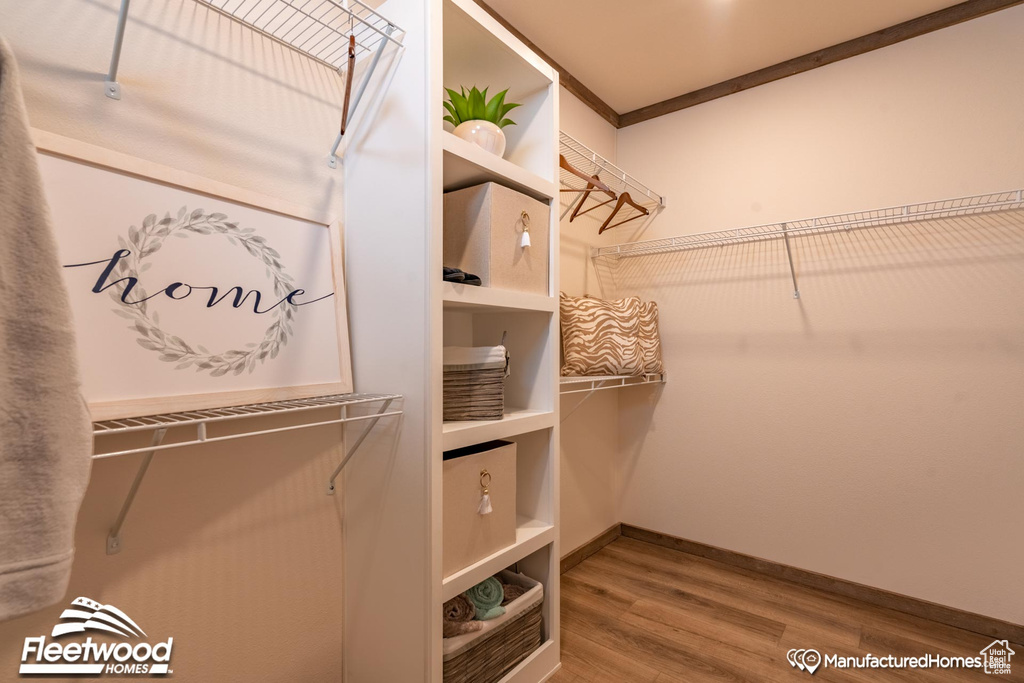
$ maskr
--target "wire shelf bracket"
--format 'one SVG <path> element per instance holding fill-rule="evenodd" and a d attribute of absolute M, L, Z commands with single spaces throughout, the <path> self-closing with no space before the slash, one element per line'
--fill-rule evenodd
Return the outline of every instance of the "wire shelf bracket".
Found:
<path fill-rule="evenodd" d="M 665 206 L 666 198 L 568 134 L 560 131 L 560 153 L 573 167 L 587 175 L 597 175 L 617 196 L 627 191 L 631 197 L 649 212 L 645 225 Z M 560 185 L 572 197 L 560 214 L 560 221 L 586 199 L 587 186 L 585 181 L 564 169 L 560 169 Z M 638 212 L 630 207 L 623 215 L 626 219 L 639 218 Z"/>
<path fill-rule="evenodd" d="M 96 422 L 93 426 L 93 437 L 153 431 L 150 445 L 94 454 L 92 459 L 102 459 L 140 453 L 144 454 L 135 477 L 106 540 L 107 555 L 117 554 L 122 548 L 122 532 L 125 521 L 156 452 L 204 443 L 216 442 L 327 425 L 368 422 L 361 434 L 347 450 L 342 460 L 332 473 L 327 484 L 327 495 L 334 495 L 335 481 L 381 418 L 401 415 L 403 410 L 391 408 L 392 404 L 403 397 L 396 394 L 344 394 L 304 399 L 297 399 L 265 403 Z M 324 417 L 295 425 L 266 429 L 254 429 L 226 435 L 210 437 L 207 432 L 208 425 L 271 415 L 297 414 L 334 407 L 340 411 L 339 417 Z M 163 443 L 169 429 L 196 428 L 194 437 L 167 443 Z M 377 404 L 381 406 L 374 412 L 362 415 L 349 415 L 349 407 Z"/>
<path fill-rule="evenodd" d="M 377 70 L 386 49 L 390 46 L 402 53 L 405 33 L 402 29 L 357 0 L 195 0 L 198 4 L 244 25 L 255 32 L 342 74 L 348 69 L 348 45 L 350 35 L 356 38 L 356 66 L 369 58 L 369 62 L 348 108 L 347 119 L 350 123 Z M 104 94 L 111 99 L 120 100 L 123 94 L 117 78 L 131 0 L 121 0 L 110 63 L 104 83 Z M 338 150 L 343 138 L 340 132 L 331 146 L 327 161 L 328 167 L 337 168 Z M 394 73 L 392 67 L 383 87 L 387 88 Z"/>
<path fill-rule="evenodd" d="M 598 391 L 623 388 L 624 387 L 663 384 L 668 381 L 664 372 L 655 374 L 635 375 L 582 376 L 566 376 L 560 377 L 560 396 L 582 393 L 586 394 L 570 411 L 562 416 L 560 422 L 563 422 L 585 402 Z"/>

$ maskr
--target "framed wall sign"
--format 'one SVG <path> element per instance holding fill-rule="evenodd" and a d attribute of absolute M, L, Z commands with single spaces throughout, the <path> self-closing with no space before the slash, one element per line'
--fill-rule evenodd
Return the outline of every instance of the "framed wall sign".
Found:
<path fill-rule="evenodd" d="M 41 131 L 34 131 L 41 171 L 74 317 L 84 393 L 95 420 L 100 420 L 352 392 L 352 379 L 343 268 L 341 224 L 313 211 L 116 152 Z"/>

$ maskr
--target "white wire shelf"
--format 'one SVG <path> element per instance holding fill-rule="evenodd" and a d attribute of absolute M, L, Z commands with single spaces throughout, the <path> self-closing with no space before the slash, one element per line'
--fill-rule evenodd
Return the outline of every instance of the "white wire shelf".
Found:
<path fill-rule="evenodd" d="M 1008 191 L 827 216 L 713 232 L 708 232 L 591 248 L 591 258 L 626 258 L 738 243 L 788 238 L 803 235 L 828 233 L 911 223 L 927 220 L 975 215 L 1024 208 L 1024 190 Z"/>
<path fill-rule="evenodd" d="M 127 515 L 156 451 L 330 425 L 369 422 L 347 451 L 330 477 L 327 486 L 328 496 L 334 493 L 336 479 L 380 419 L 403 414 L 401 409 L 390 409 L 392 403 L 403 398 L 397 394 L 335 394 L 334 395 L 165 414 L 103 421 L 93 423 L 93 437 L 97 439 L 152 432 L 151 444 L 94 453 L 93 460 L 144 453 L 139 469 L 107 539 L 107 554 L 115 554 L 121 550 L 120 533 Z M 315 411 L 308 420 L 285 426 L 267 428 L 262 420 L 244 422 L 253 418 L 265 418 L 271 416 L 309 414 Z M 234 432 L 210 437 L 207 430 L 210 424 L 235 424 Z M 176 430 L 177 441 L 163 443 L 170 430 Z M 372 409 L 364 414 L 354 414 L 349 410 L 360 406 Z M 186 433 L 195 429 L 194 435 Z"/>
<path fill-rule="evenodd" d="M 646 374 L 644 375 L 577 376 L 564 376 L 560 378 L 560 395 L 580 393 L 587 393 L 595 391 L 658 383 L 664 383 L 666 379 L 664 374 Z"/>
<path fill-rule="evenodd" d="M 561 415 L 560 422 L 564 422 L 584 404 L 595 392 L 634 386 L 640 386 L 666 383 L 666 375 L 662 373 L 656 374 L 632 375 L 580 376 L 560 376 L 560 395 L 585 394 L 571 409 Z"/>
<path fill-rule="evenodd" d="M 649 218 L 655 215 L 665 205 L 665 198 L 661 195 L 565 132 L 560 132 L 560 153 L 576 169 L 588 175 L 597 175 L 617 196 L 627 191 L 632 199 L 649 211 Z M 587 181 L 560 167 L 560 183 L 563 188 L 576 191 L 563 193 L 563 218 L 578 204 L 587 188 Z M 641 213 L 625 204 L 617 220 L 638 218 Z M 603 202 L 607 197 L 598 192 L 590 196 Z"/>
<path fill-rule="evenodd" d="M 248 28 L 333 70 L 347 79 L 350 36 L 355 38 L 355 65 L 353 75 L 353 94 L 348 107 L 348 119 L 350 129 L 361 100 L 373 78 L 383 55 L 390 48 L 401 52 L 405 33 L 401 28 L 358 0 L 194 0 L 199 4 Z M 121 100 L 121 90 L 117 77 L 129 8 L 130 0 L 121 0 L 118 21 L 109 70 L 104 86 L 106 95 L 112 99 Z M 342 138 L 339 133 L 328 157 L 328 166 L 337 167 L 336 155 Z"/>
<path fill-rule="evenodd" d="M 207 425 L 249 418 L 298 413 L 327 408 L 344 408 L 373 403 L 393 402 L 402 396 L 394 394 L 344 394 L 302 399 L 297 399 L 231 407 L 180 412 L 166 414 L 104 421 L 93 423 L 93 434 L 95 438 L 119 434 L 175 428 L 195 427 L 196 432 L 193 438 L 166 444 L 150 445 L 94 454 L 93 459 L 102 459 L 127 455 L 165 450 L 204 443 L 237 439 L 246 437 L 318 426 L 366 420 L 401 414 L 401 410 L 377 414 L 350 416 L 343 414 L 339 417 L 327 417 L 291 426 L 271 429 L 258 429 L 220 436 L 207 437 Z"/>
<path fill-rule="evenodd" d="M 357 64 L 363 56 L 372 56 L 383 43 L 390 42 L 401 48 L 403 32 L 397 26 L 357 0 L 349 0 L 343 3 L 335 0 L 195 0 L 195 1 L 315 60 L 343 74 L 347 68 L 347 50 L 350 34 L 356 37 Z"/>

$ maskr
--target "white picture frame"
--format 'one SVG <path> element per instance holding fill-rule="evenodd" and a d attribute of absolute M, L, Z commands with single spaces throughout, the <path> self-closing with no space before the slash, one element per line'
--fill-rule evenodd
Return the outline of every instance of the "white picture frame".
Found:
<path fill-rule="evenodd" d="M 82 390 L 95 421 L 353 393 L 341 222 L 312 209 L 38 129 L 32 130 L 77 329 Z M 212 351 L 186 338 L 183 329 L 221 338 L 248 333 L 253 341 Z M 158 290 L 146 282 L 145 269 L 165 272 L 154 287 L 163 287 L 167 267 L 183 267 L 194 278 L 190 284 L 185 277 Z M 151 260 L 148 267 L 141 260 L 169 243 L 180 257 Z M 173 312 L 176 326 L 164 331 L 153 321 L 159 320 L 157 306 Z M 203 244 L 204 256 L 180 258 L 182 248 Z M 246 272 L 250 283 L 236 282 L 230 278 L 232 265 Z M 264 290 L 252 285 L 254 269 L 265 272 Z M 319 287 L 305 295 L 305 276 Z M 251 335 L 258 321 L 262 331 L 258 344 Z M 92 290 L 84 291 L 85 284 L 96 281 Z M 164 240 L 168 236 L 186 237 L 184 240 Z"/>

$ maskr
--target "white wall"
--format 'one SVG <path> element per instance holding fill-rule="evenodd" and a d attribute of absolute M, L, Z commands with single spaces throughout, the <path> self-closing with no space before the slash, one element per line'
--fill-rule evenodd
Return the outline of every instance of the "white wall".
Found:
<path fill-rule="evenodd" d="M 562 554 L 566 555 L 620 521 L 621 481 L 618 470 L 618 426 L 616 417 L 619 408 L 617 391 L 601 391 L 585 399 L 586 394 L 571 394 L 561 399 L 560 466 L 560 492 L 561 508 L 560 527 Z M 570 223 L 567 216 L 560 224 L 560 289 L 569 295 L 599 294 L 599 283 L 589 256 L 590 248 L 598 242 L 597 232 L 600 222 L 591 214 Z M 560 94 L 560 129 L 611 161 L 616 159 L 616 129 L 563 88 Z M 565 192 L 562 203 L 563 209 L 577 195 Z"/>
<path fill-rule="evenodd" d="M 341 457 L 339 428 L 323 428 L 158 454 L 125 526 L 123 551 L 114 557 L 103 554 L 105 537 L 137 467 L 137 456 L 97 462 L 79 519 L 76 558 L 67 600 L 82 594 L 123 608 L 151 634 L 175 637 L 174 675 L 183 680 L 340 680 L 343 667 L 343 535 L 349 494 L 324 496 L 327 478 Z M 56 0 L 45 4 L 0 0 L 0 33 L 11 42 L 19 62 L 32 126 L 342 216 L 343 169 L 328 170 L 325 159 L 337 128 L 344 86 L 337 74 L 189 0 L 132 3 L 121 64 L 122 101 L 105 98 L 102 90 L 117 18 L 118 0 Z M 364 267 L 375 247 L 373 236 L 394 224 L 424 234 L 423 197 L 425 193 L 423 3 L 394 0 L 407 20 L 419 23 L 417 51 L 398 72 L 409 97 L 384 109 L 380 119 L 407 156 L 400 158 L 378 137 L 367 138 L 354 154 L 368 172 L 381 172 L 380 163 L 404 164 L 406 201 L 392 203 L 390 215 L 360 213 L 348 223 L 349 292 L 356 389 L 423 396 L 425 355 L 421 346 L 395 336 L 390 345 L 378 337 L 381 316 L 373 298 L 389 291 L 402 302 L 389 309 L 416 330 L 425 308 L 424 282 L 423 242 L 397 240 L 389 253 L 395 269 L 376 256 L 372 270 Z M 359 520 L 372 526 L 402 515 L 420 520 L 425 491 L 423 460 L 423 405 L 410 401 L 400 438 L 397 423 L 382 424 L 351 464 L 366 477 L 366 454 L 382 467 L 400 470 L 391 492 L 403 501 Z M 61 608 L 55 607 L 0 625 L 0 679 L 14 674 L 24 636 L 48 632 Z M 428 599 L 424 542 L 399 549 L 407 577 L 390 585 L 408 593 L 412 613 Z M 426 646 L 392 664 L 425 671 Z M 357 577 L 367 562 L 397 551 L 393 548 L 349 562 Z M 405 626 L 422 642 L 422 621 Z M 422 224 L 403 224 L 413 206 Z M 365 539 L 365 525 L 348 535 Z"/>
<path fill-rule="evenodd" d="M 802 299 L 794 302 L 781 244 L 734 246 L 621 261 L 601 275 L 606 294 L 636 294 L 659 301 L 669 381 L 655 406 L 620 395 L 624 478 L 623 522 L 1023 624 L 1024 596 L 1019 580 L 1024 548 L 1013 529 L 1024 514 L 1024 422 L 1019 417 L 1024 398 L 1023 230 L 1020 217 L 963 228 L 957 224 L 800 240 L 797 247 Z M 1019 7 L 618 131 L 618 163 L 668 197 L 668 208 L 643 238 L 699 232 L 1022 187 L 1024 175 L 1024 7 Z"/>
<path fill-rule="evenodd" d="M 428 179 L 428 160 L 440 158 L 440 150 L 427 150 L 428 126 L 439 125 L 441 106 L 430 97 L 427 84 L 439 82 L 429 76 L 430 36 L 440 36 L 438 22 L 441 4 L 419 0 L 390 0 L 379 10 L 407 31 L 404 55 L 387 98 L 366 134 L 354 139 L 345 159 L 345 203 L 351 332 L 357 391 L 399 392 L 404 396 L 401 426 L 389 425 L 380 437 L 367 442 L 346 468 L 344 486 L 345 681 L 434 681 L 436 662 L 432 662 L 432 628 L 439 628 L 440 552 L 431 566 L 432 516 L 424 513 L 432 504 L 429 430 L 441 423 L 431 413 L 429 375 L 442 369 L 439 360 L 434 364 L 428 343 L 430 289 L 439 285 L 439 255 L 426 258 L 433 248 L 430 211 L 439 210 L 440 187 L 428 187 L 428 182 L 440 183 L 440 172 Z M 400 613 L 384 614 L 381 606 L 401 605 Z"/>

